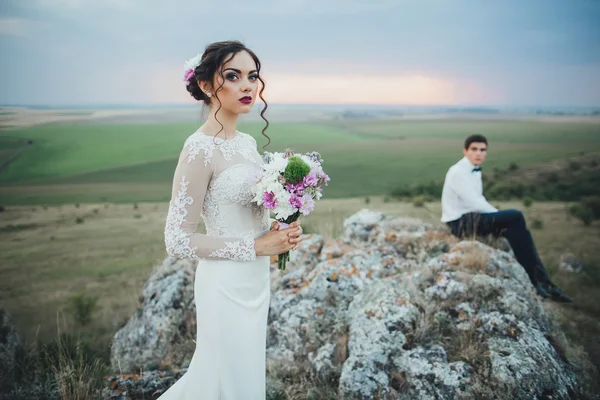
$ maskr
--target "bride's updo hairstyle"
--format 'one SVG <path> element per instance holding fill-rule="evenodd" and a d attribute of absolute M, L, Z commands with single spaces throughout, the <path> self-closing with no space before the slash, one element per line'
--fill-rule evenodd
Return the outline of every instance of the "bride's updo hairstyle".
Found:
<path fill-rule="evenodd" d="M 189 61 L 185 64 L 189 66 L 185 74 L 186 88 L 192 97 L 198 101 L 210 106 L 212 100 L 199 87 L 199 81 L 207 81 L 213 84 L 217 73 L 222 78 L 221 85 L 213 91 L 218 103 L 218 108 L 215 114 L 215 118 L 221 108 L 221 102 L 219 101 L 218 94 L 224 83 L 225 79 L 222 73 L 222 66 L 231 60 L 239 52 L 244 51 L 248 53 L 255 62 L 259 80 L 262 84 L 258 94 L 264 105 L 260 113 L 261 118 L 265 121 L 265 126 L 262 131 L 262 135 L 268 139 L 268 143 L 263 148 L 267 147 L 271 140 L 265 133 L 269 125 L 268 121 L 264 115 L 268 107 L 267 103 L 263 97 L 263 93 L 265 88 L 265 83 L 260 76 L 261 64 L 259 59 L 254 52 L 238 41 L 220 41 L 208 45 L 202 55 Z M 221 133 L 223 126 L 217 117 L 217 121 L 221 126 Z"/>

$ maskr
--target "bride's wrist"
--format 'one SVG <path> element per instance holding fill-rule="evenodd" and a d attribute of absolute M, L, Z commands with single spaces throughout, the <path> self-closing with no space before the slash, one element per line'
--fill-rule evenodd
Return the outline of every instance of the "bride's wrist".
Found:
<path fill-rule="evenodd" d="M 257 257 L 263 256 L 261 249 L 260 243 L 260 239 L 255 239 L 254 242 L 254 246 L 255 252 Z"/>

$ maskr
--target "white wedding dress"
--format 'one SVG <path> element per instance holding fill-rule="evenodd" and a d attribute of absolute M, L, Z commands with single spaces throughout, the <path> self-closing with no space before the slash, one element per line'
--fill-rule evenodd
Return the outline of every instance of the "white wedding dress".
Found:
<path fill-rule="evenodd" d="M 265 400 L 265 380 L 266 332 L 270 293 L 269 257 L 256 257 L 253 240 L 269 230 L 269 212 L 264 208 L 252 203 L 252 186 L 261 173 L 262 160 L 257 150 L 256 141 L 249 135 L 239 132 L 230 141 L 209 136 L 197 131 L 186 140 L 175 171 L 172 195 L 165 228 L 165 244 L 169 255 L 181 258 L 190 258 L 198 260 L 194 284 L 197 319 L 196 349 L 186 374 L 161 396 L 160 400 Z M 207 234 L 195 233 L 201 216 L 205 223 Z"/>

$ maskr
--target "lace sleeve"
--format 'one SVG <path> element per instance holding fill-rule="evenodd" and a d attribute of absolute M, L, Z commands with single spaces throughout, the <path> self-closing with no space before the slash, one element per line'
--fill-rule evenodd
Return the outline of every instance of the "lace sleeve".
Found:
<path fill-rule="evenodd" d="M 174 175 L 171 200 L 169 206 L 164 233 L 166 249 L 168 255 L 179 258 L 206 259 L 229 259 L 237 261 L 250 261 L 256 259 L 254 239 L 231 238 L 211 236 L 195 232 L 201 217 L 203 203 L 212 174 L 209 152 L 199 147 L 198 142 L 190 142 L 185 145 L 180 155 Z"/>

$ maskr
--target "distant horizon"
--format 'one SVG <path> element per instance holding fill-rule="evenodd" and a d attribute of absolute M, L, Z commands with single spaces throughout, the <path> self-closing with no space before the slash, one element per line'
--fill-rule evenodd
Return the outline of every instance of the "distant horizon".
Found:
<path fill-rule="evenodd" d="M 375 108 L 395 108 L 418 109 L 434 109 L 438 108 L 459 109 L 484 109 L 495 110 L 518 109 L 561 110 L 567 109 L 590 110 L 600 109 L 600 104 L 596 105 L 534 105 L 520 104 L 522 105 L 504 104 L 420 104 L 382 103 L 378 104 L 368 103 L 318 103 L 320 102 L 309 103 L 268 102 L 269 107 L 274 106 L 304 107 L 309 106 L 338 107 L 356 108 L 360 107 Z M 52 103 L 8 103 L 0 104 L 0 108 L 30 108 L 63 109 L 124 108 L 130 107 L 135 108 L 142 108 L 146 107 L 151 108 L 163 107 L 186 108 L 196 108 L 201 106 L 201 103 L 193 104 L 189 104 L 176 102 L 160 103 L 156 102 L 148 103 L 141 102 L 133 103 L 114 103 L 110 102 L 100 103 L 94 103 L 93 102 L 76 104 L 62 103 L 50 104 Z M 260 107 L 261 103 L 257 103 L 255 107 Z"/>

